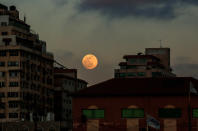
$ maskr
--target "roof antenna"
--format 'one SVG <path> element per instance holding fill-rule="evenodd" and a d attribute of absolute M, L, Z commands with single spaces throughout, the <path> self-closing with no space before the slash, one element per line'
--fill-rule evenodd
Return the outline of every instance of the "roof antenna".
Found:
<path fill-rule="evenodd" d="M 26 14 L 24 14 L 24 21 L 26 24 Z"/>
<path fill-rule="evenodd" d="M 160 43 L 160 48 L 162 48 L 162 40 L 158 40 Z"/>

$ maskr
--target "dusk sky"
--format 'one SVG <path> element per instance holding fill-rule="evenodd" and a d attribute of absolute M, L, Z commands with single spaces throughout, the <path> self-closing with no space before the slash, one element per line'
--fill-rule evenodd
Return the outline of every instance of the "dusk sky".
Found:
<path fill-rule="evenodd" d="M 69 68 L 77 68 L 79 77 L 87 81 L 91 85 L 114 77 L 114 69 L 118 68 L 118 63 L 124 60 L 121 58 L 126 54 L 135 54 L 139 52 L 144 52 L 144 48 L 160 47 L 159 40 L 162 40 L 162 47 L 171 47 L 171 64 L 175 73 L 179 76 L 193 76 L 198 78 L 198 58 L 197 60 L 198 50 L 198 0 L 1 0 L 1 3 L 8 6 L 15 5 L 20 12 L 21 20 L 25 14 L 28 22 L 33 30 L 40 35 L 40 39 L 47 42 L 47 50 L 53 52 L 56 60 Z M 86 70 L 81 63 L 83 56 L 90 53 L 93 53 L 98 57 L 99 63 L 98 67 L 93 70 Z"/>

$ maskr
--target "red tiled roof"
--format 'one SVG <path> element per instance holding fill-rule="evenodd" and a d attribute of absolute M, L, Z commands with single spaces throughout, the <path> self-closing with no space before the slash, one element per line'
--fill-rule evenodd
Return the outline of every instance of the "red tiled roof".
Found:
<path fill-rule="evenodd" d="M 160 60 L 160 59 L 152 55 L 124 55 L 123 57 L 124 59 L 133 58 L 150 58 L 158 60 Z"/>
<path fill-rule="evenodd" d="M 195 86 L 198 92 L 198 80 L 195 79 L 191 77 L 174 77 L 172 78 L 114 78 L 92 86 L 80 91 L 75 94 L 74 93 L 74 97 L 95 97 L 122 96 L 144 96 L 148 95 L 155 96 L 159 96 L 184 95 L 188 95 L 190 82 L 191 80 Z"/>

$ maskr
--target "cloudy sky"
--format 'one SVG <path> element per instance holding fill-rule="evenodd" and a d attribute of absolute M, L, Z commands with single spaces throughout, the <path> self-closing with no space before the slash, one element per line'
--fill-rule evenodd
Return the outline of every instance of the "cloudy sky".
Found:
<path fill-rule="evenodd" d="M 113 77 L 114 69 L 118 67 L 118 63 L 122 60 L 122 56 L 126 54 L 135 54 L 138 52 L 143 52 L 146 47 L 160 47 L 159 40 L 163 40 L 162 47 L 171 47 L 171 64 L 175 72 L 180 76 L 191 76 L 198 77 L 198 61 L 197 57 L 198 47 L 197 42 L 198 44 L 198 0 L 1 0 L 1 4 L 12 5 L 16 5 L 21 14 L 21 19 L 25 14 L 27 18 L 27 23 L 31 25 L 33 30 L 39 34 L 41 39 L 46 41 L 48 50 L 54 53 L 55 59 L 69 68 L 77 68 L 79 77 L 87 81 L 91 84 L 97 83 Z M 99 58 L 99 66 L 95 69 L 90 71 L 83 68 L 81 61 L 82 57 L 88 53 L 93 53 Z"/>

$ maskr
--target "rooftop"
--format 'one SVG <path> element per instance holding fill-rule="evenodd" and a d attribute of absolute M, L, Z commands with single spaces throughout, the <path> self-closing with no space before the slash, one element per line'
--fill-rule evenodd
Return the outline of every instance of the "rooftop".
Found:
<path fill-rule="evenodd" d="M 124 55 L 123 57 L 124 59 L 133 58 L 149 58 L 153 59 L 160 60 L 160 59 L 152 55 Z"/>
<path fill-rule="evenodd" d="M 192 82 L 194 86 L 194 88 L 198 90 L 198 80 L 195 79 L 191 77 L 174 77 L 170 78 L 117 78 L 111 79 L 95 85 L 89 87 L 80 91 L 75 94 L 74 93 L 74 97 L 100 97 L 119 96 L 181 96 L 188 95 L 189 91 L 190 82 Z"/>

